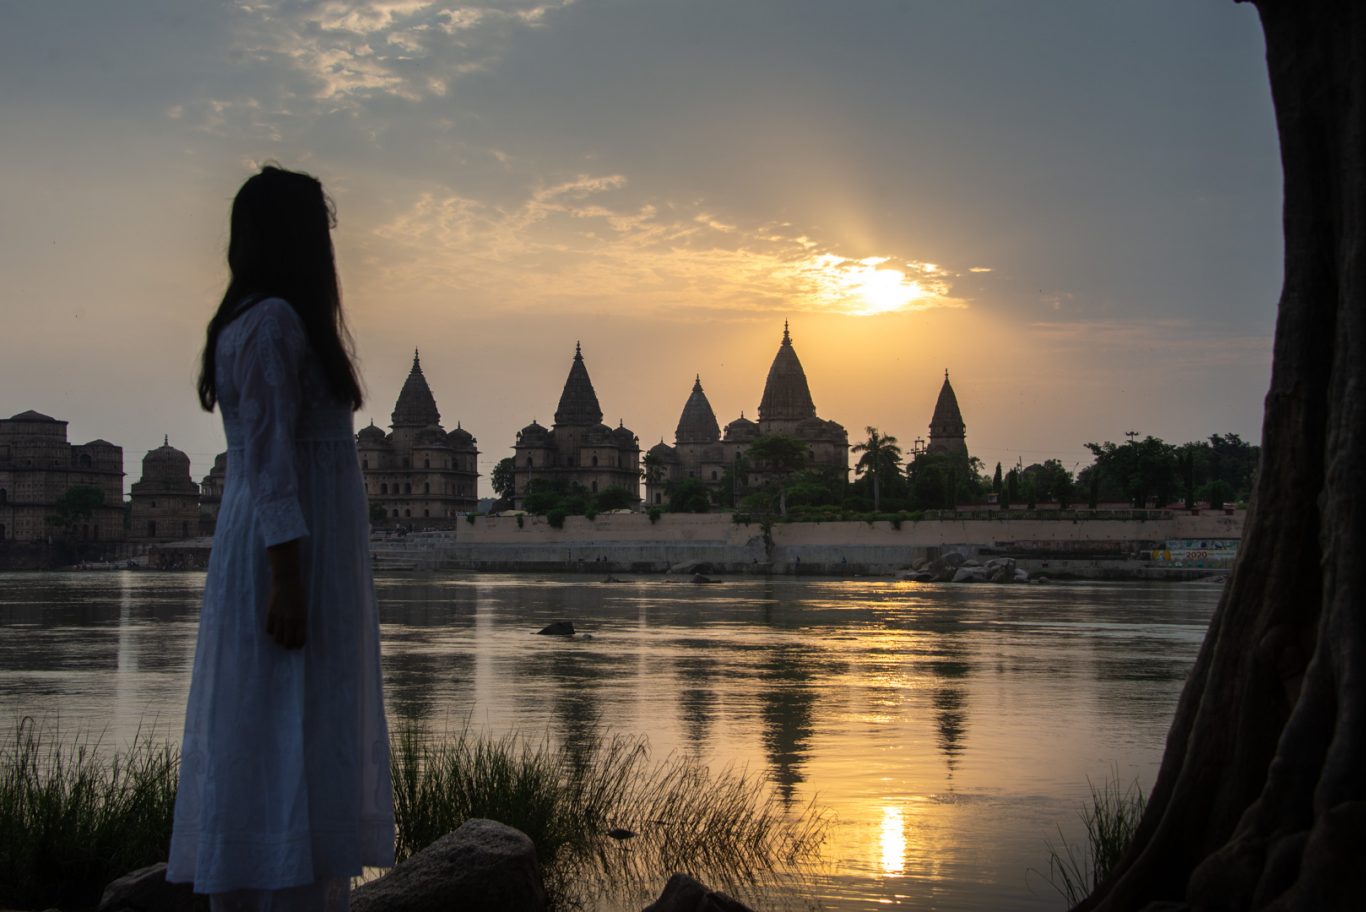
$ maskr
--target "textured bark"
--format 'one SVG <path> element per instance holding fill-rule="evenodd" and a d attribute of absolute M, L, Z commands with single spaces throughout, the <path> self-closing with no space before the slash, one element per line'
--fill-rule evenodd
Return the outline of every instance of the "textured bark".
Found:
<path fill-rule="evenodd" d="M 1266 399 L 1260 475 L 1239 559 L 1178 705 L 1159 774 L 1133 846 L 1117 871 L 1077 909 L 1132 910 L 1151 908 L 1306 910 L 1360 908 L 1366 897 L 1366 546 L 1366 308 L 1362 285 L 1366 259 L 1366 141 L 1366 4 L 1355 0 L 1256 0 L 1267 41 L 1268 66 L 1284 169 L 1285 282 L 1278 310 L 1271 387 Z"/>

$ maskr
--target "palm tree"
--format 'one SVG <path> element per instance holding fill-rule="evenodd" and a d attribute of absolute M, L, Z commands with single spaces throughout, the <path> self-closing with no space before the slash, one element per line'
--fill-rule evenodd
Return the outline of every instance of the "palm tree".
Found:
<path fill-rule="evenodd" d="M 850 449 L 856 453 L 863 453 L 855 466 L 855 475 L 861 475 L 866 471 L 870 474 L 873 489 L 874 511 L 880 510 L 880 484 L 883 473 L 889 471 L 894 475 L 903 456 L 895 436 L 881 434 L 875 427 L 869 426 L 865 428 L 868 435 L 867 440 L 853 445 Z"/>

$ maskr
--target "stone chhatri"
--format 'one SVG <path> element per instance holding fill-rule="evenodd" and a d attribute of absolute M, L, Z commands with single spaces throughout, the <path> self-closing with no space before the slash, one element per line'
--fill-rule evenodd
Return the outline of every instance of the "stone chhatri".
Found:
<path fill-rule="evenodd" d="M 675 442 L 681 444 L 690 443 L 705 444 L 720 441 L 720 428 L 714 412 L 704 392 L 698 375 L 695 380 L 694 386 L 681 414 L 675 433 Z"/>
<path fill-rule="evenodd" d="M 944 381 L 940 391 L 929 429 L 928 451 L 949 453 L 963 456 L 967 455 L 965 440 L 966 429 L 955 393 L 950 383 L 948 370 L 946 368 Z"/>
<path fill-rule="evenodd" d="M 760 422 L 776 420 L 798 420 L 817 416 L 810 392 L 806 376 L 793 346 L 788 325 L 785 321 L 783 338 L 769 371 L 759 409 Z"/>
<path fill-rule="evenodd" d="M 581 427 L 599 425 L 602 421 L 602 413 L 596 394 L 584 363 L 580 344 L 576 342 L 576 351 L 554 418 L 554 425 L 559 426 L 572 426 Z"/>
<path fill-rule="evenodd" d="M 434 397 L 422 371 L 418 352 L 415 348 L 412 367 L 398 398 L 391 416 L 391 426 L 395 428 L 406 427 L 421 428 L 440 424 L 440 416 Z"/>

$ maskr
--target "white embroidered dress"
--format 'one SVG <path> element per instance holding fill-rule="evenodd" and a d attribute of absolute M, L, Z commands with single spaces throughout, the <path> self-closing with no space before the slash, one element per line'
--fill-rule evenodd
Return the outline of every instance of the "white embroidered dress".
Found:
<path fill-rule="evenodd" d="M 383 711 L 377 610 L 368 556 L 368 511 L 353 433 L 352 410 L 331 397 L 298 315 L 285 301 L 271 297 L 254 304 L 221 332 L 216 348 L 216 388 L 228 442 L 227 474 L 208 572 L 186 715 L 179 785 L 167 880 L 193 883 L 196 893 L 278 889 L 358 875 L 363 867 L 393 864 L 394 831 L 387 734 Z M 287 651 L 265 633 L 270 576 L 266 547 L 301 538 L 308 607 L 306 645 Z"/>

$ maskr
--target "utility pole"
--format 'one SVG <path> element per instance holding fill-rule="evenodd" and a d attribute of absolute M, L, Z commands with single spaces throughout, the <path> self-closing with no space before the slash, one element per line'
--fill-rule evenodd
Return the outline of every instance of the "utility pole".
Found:
<path fill-rule="evenodd" d="M 1131 430 L 1124 433 L 1127 438 L 1130 445 L 1134 443 L 1137 436 L 1139 436 L 1139 432 L 1135 430 Z"/>

